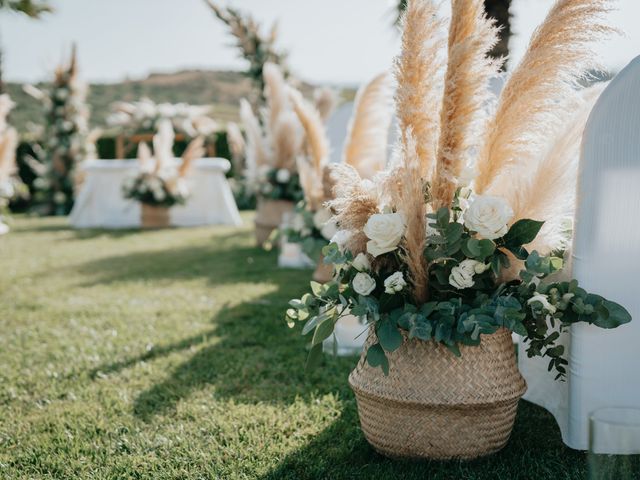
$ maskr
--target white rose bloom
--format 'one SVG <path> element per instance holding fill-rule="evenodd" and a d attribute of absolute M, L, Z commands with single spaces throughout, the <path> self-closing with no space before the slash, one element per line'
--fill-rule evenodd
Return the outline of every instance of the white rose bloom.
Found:
<path fill-rule="evenodd" d="M 370 217 L 363 230 L 365 234 L 370 240 L 367 244 L 367 251 L 375 257 L 396 250 L 405 230 L 404 217 L 399 213 L 389 213 L 387 214 L 375 214 Z"/>
<path fill-rule="evenodd" d="M 458 289 L 463 289 L 472 287 L 475 283 L 473 279 L 475 274 L 483 273 L 489 266 L 472 259 L 466 259 L 452 269 L 449 279 L 449 284 Z"/>
<path fill-rule="evenodd" d="M 284 184 L 288 183 L 291 178 L 291 174 L 289 170 L 282 168 L 276 172 L 276 181 L 279 183 Z"/>
<path fill-rule="evenodd" d="M 3 198 L 10 199 L 14 196 L 15 192 L 14 186 L 13 186 L 12 182 L 8 181 L 1 181 L 0 184 L 0 198 Z"/>
<path fill-rule="evenodd" d="M 371 276 L 366 273 L 360 272 L 354 278 L 352 282 L 353 287 L 356 293 L 365 296 L 369 295 L 376 287 L 376 282 Z"/>
<path fill-rule="evenodd" d="M 299 213 L 296 213 L 293 217 L 291 221 L 291 229 L 296 232 L 301 232 L 305 227 L 305 221 L 303 215 Z"/>
<path fill-rule="evenodd" d="M 344 253 L 345 248 L 347 243 L 350 239 L 352 235 L 352 232 L 348 230 L 338 230 L 335 234 L 330 240 L 330 243 L 336 243 L 340 251 Z"/>
<path fill-rule="evenodd" d="M 541 302 L 543 309 L 552 314 L 556 312 L 556 307 L 550 304 L 546 295 L 540 293 L 536 293 L 536 295 L 530 298 L 527 302 L 528 306 L 535 302 Z"/>
<path fill-rule="evenodd" d="M 394 294 L 401 291 L 407 285 L 402 273 L 402 272 L 398 271 L 393 274 L 386 279 L 385 278 L 384 284 L 385 288 L 385 292 L 389 294 Z"/>
<path fill-rule="evenodd" d="M 332 214 L 327 208 L 322 208 L 313 214 L 313 222 L 316 229 L 321 230 L 324 225 L 331 220 Z"/>
<path fill-rule="evenodd" d="M 67 198 L 66 195 L 62 192 L 56 192 L 53 197 L 54 203 L 59 204 L 64 204 Z"/>
<path fill-rule="evenodd" d="M 328 221 L 320 230 L 320 231 L 322 235 L 326 240 L 330 240 L 337 233 L 338 229 L 337 224 L 333 221 Z"/>
<path fill-rule="evenodd" d="M 166 195 L 163 189 L 154 189 L 153 192 L 154 198 L 159 202 L 165 201 Z"/>
<path fill-rule="evenodd" d="M 506 234 L 508 230 L 508 222 L 514 217 L 514 212 L 503 198 L 491 196 L 476 196 L 474 200 L 464 214 L 464 225 L 469 229 L 476 232 L 484 238 L 492 240 L 499 238 Z"/>
<path fill-rule="evenodd" d="M 355 258 L 352 263 L 353 267 L 360 272 L 367 271 L 371 270 L 371 264 L 367 255 L 367 254 L 360 252 Z"/>

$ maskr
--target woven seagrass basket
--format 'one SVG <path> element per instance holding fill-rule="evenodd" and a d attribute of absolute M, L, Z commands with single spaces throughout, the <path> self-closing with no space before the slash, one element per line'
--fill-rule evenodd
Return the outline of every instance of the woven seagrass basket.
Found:
<path fill-rule="evenodd" d="M 327 283 L 333 279 L 334 268 L 332 264 L 324 264 L 324 255 L 321 255 L 318 262 L 317 266 L 312 276 L 313 280 L 319 283 Z"/>
<path fill-rule="evenodd" d="M 156 229 L 169 227 L 169 208 L 165 207 L 149 205 L 143 203 L 141 207 L 141 225 L 143 229 Z"/>
<path fill-rule="evenodd" d="M 390 367 L 388 377 L 379 369 L 368 366 L 365 352 L 349 377 L 349 383 L 355 393 L 362 430 L 367 440 L 379 453 L 394 458 L 471 459 L 497 452 L 505 446 L 513 428 L 518 402 L 526 390 L 526 383 L 518 371 L 511 335 L 505 328 L 492 335 L 483 335 L 480 346 L 461 346 L 462 357 L 456 357 L 443 346 L 432 341 L 427 342 L 405 337 L 402 346 L 388 355 Z M 365 349 L 377 341 L 374 331 L 370 329 Z"/>
<path fill-rule="evenodd" d="M 294 208 L 294 203 L 290 201 L 259 198 L 254 222 L 256 239 L 258 246 L 263 246 L 268 239 L 274 229 L 278 228 L 282 222 L 283 214 L 287 212 L 292 212 Z"/>

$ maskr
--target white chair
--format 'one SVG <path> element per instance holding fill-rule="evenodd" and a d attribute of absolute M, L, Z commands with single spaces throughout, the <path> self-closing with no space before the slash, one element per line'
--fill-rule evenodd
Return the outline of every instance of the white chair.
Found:
<path fill-rule="evenodd" d="M 594 107 L 584 132 L 578 190 L 578 206 L 575 225 L 573 252 L 573 275 L 582 287 L 624 305 L 635 320 L 615 330 L 605 330 L 587 325 L 575 325 L 563 338 L 569 353 L 569 368 L 566 383 L 554 382 L 553 375 L 546 371 L 547 360 L 528 359 L 521 344 L 519 358 L 520 368 L 528 384 L 528 390 L 524 398 L 544 407 L 554 415 L 562 432 L 563 441 L 572 448 L 584 450 L 588 448 L 588 417 L 594 410 L 604 407 L 640 407 L 640 282 L 637 277 L 640 270 L 640 57 L 638 57 L 611 82 Z M 621 453 L 612 443 L 610 453 Z"/>

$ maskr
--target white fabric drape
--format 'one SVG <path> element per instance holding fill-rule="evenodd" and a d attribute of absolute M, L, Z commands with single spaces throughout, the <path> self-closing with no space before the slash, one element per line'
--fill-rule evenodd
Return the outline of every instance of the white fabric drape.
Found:
<path fill-rule="evenodd" d="M 638 57 L 613 80 L 594 107 L 584 133 L 578 190 L 579 194 L 573 244 L 573 275 L 586 290 L 599 294 L 625 306 L 635 320 L 615 330 L 605 330 L 587 325 L 575 325 L 563 338 L 570 354 L 567 383 L 553 382 L 553 375 L 546 371 L 547 360 L 528 360 L 521 344 L 519 358 L 520 368 L 528 384 L 528 390 L 524 398 L 545 407 L 554 415 L 561 429 L 564 442 L 574 449 L 588 449 L 588 417 L 596 409 L 606 407 L 640 407 L 640 282 L 638 274 L 640 270 L 640 57 Z M 618 453 L 613 442 L 609 453 Z"/>
<path fill-rule="evenodd" d="M 70 216 L 70 224 L 76 228 L 131 228 L 140 226 L 140 204 L 136 201 L 125 199 L 122 193 L 122 185 L 126 178 L 135 176 L 138 170 L 138 160 L 90 160 L 81 167 L 85 175 L 85 179 Z M 229 185 L 224 175 L 230 167 L 228 160 L 215 158 L 203 158 L 195 161 L 187 179 L 192 194 L 185 205 L 178 205 L 170 209 L 170 225 L 179 227 L 220 224 L 241 226 L 242 222 Z"/>

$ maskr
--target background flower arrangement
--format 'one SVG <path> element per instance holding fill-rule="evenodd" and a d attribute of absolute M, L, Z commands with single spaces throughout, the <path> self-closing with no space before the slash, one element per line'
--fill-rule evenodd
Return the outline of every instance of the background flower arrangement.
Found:
<path fill-rule="evenodd" d="M 15 153 L 18 142 L 18 135 L 16 130 L 7 123 L 7 117 L 14 104 L 6 93 L 0 96 L 0 233 L 6 233 L 8 227 L 2 222 L 2 218 L 7 212 L 9 203 L 17 197 L 21 197 L 28 196 L 28 190 L 17 175 L 16 162 L 16 157 Z"/>
<path fill-rule="evenodd" d="M 337 226 L 329 209 L 324 206 L 326 202 L 332 199 L 335 180 L 329 167 L 328 157 L 330 145 L 320 110 L 297 95 L 293 95 L 294 109 L 304 129 L 309 147 L 307 156 L 297 158 L 304 199 L 297 204 L 290 221 L 285 225 L 280 233 L 288 242 L 301 244 L 304 252 L 315 261 L 321 258 L 321 251 L 337 233 Z M 387 141 L 393 113 L 392 106 L 392 92 L 389 76 L 382 73 L 360 89 L 356 96 L 354 107 L 343 152 L 343 163 L 356 169 L 362 178 L 370 179 L 387 165 Z"/>
<path fill-rule="evenodd" d="M 183 155 L 181 165 L 176 168 L 172 151 L 174 134 L 171 124 L 167 119 L 160 123 L 158 132 L 153 139 L 153 155 L 146 143 L 140 143 L 138 151 L 138 159 L 140 163 L 140 172 L 137 176 L 130 179 L 123 185 L 123 194 L 126 198 L 130 198 L 138 201 L 145 205 L 169 208 L 177 204 L 183 204 L 188 200 L 189 190 L 185 177 L 193 161 L 204 154 L 202 137 L 198 137 L 189 144 Z"/>
<path fill-rule="evenodd" d="M 26 86 L 25 91 L 42 102 L 46 112 L 47 124 L 44 133 L 46 140 L 44 147 L 45 155 L 46 174 L 40 178 L 38 184 L 39 190 L 36 194 L 35 201 L 41 204 L 43 213 L 47 214 L 64 215 L 69 213 L 73 205 L 77 179 L 75 170 L 77 165 L 85 159 L 95 157 L 94 134 L 89 134 L 89 111 L 85 103 L 87 91 L 86 85 L 79 80 L 76 50 L 74 46 L 69 64 L 65 66 L 61 66 L 56 70 L 53 85 L 50 91 L 42 91 L 32 86 Z"/>
<path fill-rule="evenodd" d="M 460 345 L 479 345 L 482 336 L 503 327 L 526 336 L 529 355 L 547 356 L 560 377 L 564 374 L 563 347 L 554 345 L 558 330 L 580 321 L 611 329 L 631 320 L 622 306 L 580 289 L 576 281 L 561 281 L 549 276 L 562 270 L 562 257 L 551 253 L 564 248 L 569 241 L 563 219 L 571 214 L 573 192 L 566 185 L 575 185 L 576 141 L 580 135 L 565 135 L 584 126 L 583 109 L 567 108 L 592 102 L 594 96 L 575 91 L 575 78 L 590 67 L 593 57 L 587 43 L 611 30 L 599 20 L 609 7 L 593 0 L 560 0 L 536 33 L 523 60 L 509 78 L 494 111 L 487 114 L 488 80 L 497 73 L 500 63 L 486 56 L 496 42 L 496 29 L 485 16 L 481 2 L 453 0 L 447 59 L 443 23 L 431 1 L 410 0 L 403 33 L 402 52 L 396 67 L 397 84 L 396 105 L 402 135 L 400 160 L 394 168 L 376 181 L 377 189 L 364 184 L 352 167 L 337 167 L 335 198 L 330 204 L 344 241 L 325 248 L 325 257 L 337 267 L 337 278 L 323 286 L 312 284 L 312 293 L 291 302 L 288 320 L 305 321 L 304 334 L 313 333 L 310 365 L 319 358 L 322 341 L 331 335 L 336 322 L 343 314 L 366 315 L 377 339 L 366 351 L 367 362 L 388 372 L 387 354 L 399 348 L 407 338 L 439 342 L 458 355 Z M 469 188 L 466 171 L 478 171 Z M 545 148 L 550 136 L 559 140 Z"/>
<path fill-rule="evenodd" d="M 244 128 L 246 146 L 245 151 L 245 176 L 246 188 L 248 192 L 267 199 L 297 202 L 304 198 L 297 167 L 297 159 L 305 153 L 305 140 L 303 128 L 295 113 L 290 96 L 291 87 L 287 84 L 279 68 L 273 64 L 266 64 L 264 68 L 266 105 L 260 112 L 260 120 L 246 99 L 241 102 L 240 113 Z"/>
<path fill-rule="evenodd" d="M 173 104 L 169 103 L 163 103 L 157 104 L 148 98 L 144 98 L 135 102 L 116 102 L 110 108 L 114 111 L 107 119 L 107 124 L 118 128 L 124 131 L 138 133 L 156 132 L 164 120 L 170 121 L 175 132 L 183 134 L 191 138 L 199 136 L 208 136 L 218 131 L 218 124 L 209 115 L 211 107 L 191 105 L 184 103 Z"/>

